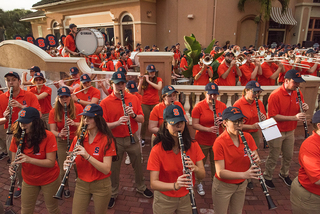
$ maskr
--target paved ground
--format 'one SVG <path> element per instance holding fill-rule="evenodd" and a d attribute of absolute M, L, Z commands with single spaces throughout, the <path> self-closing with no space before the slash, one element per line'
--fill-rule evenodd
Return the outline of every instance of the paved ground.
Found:
<path fill-rule="evenodd" d="M 291 213 L 290 197 L 290 188 L 286 186 L 278 176 L 279 170 L 278 166 L 275 171 L 273 181 L 276 187 L 276 190 L 270 190 L 270 194 L 278 208 L 271 211 L 268 210 L 267 203 L 258 181 L 254 181 L 254 190 L 247 190 L 243 214 L 265 214 L 270 213 L 287 214 Z M 115 205 L 112 209 L 108 210 L 108 213 L 113 214 L 135 214 L 137 213 L 152 214 L 152 199 L 145 198 L 134 190 L 134 174 L 131 165 L 125 165 L 123 161 L 120 178 L 120 192 Z M 204 182 L 204 188 L 206 192 L 206 196 L 199 196 L 196 192 L 196 203 L 200 213 L 214 213 L 211 194 L 211 182 L 208 165 L 206 165 L 207 176 Z M 0 175 L 0 201 L 3 205 L 7 197 L 10 183 L 9 176 L 7 172 L 8 168 L 6 162 L 6 158 L 0 162 L 1 177 Z M 290 170 L 290 176 L 292 179 L 297 176 L 299 167 L 298 158 L 298 153 L 302 140 L 296 140 L 293 161 Z M 60 209 L 63 214 L 71 213 L 72 207 L 72 197 L 59 201 Z M 42 194 L 40 194 L 36 206 L 35 213 L 40 214 L 44 214 L 48 213 L 46 209 Z M 144 162 L 142 166 L 146 169 L 147 161 L 150 150 L 150 144 L 147 144 L 143 149 Z M 263 163 L 262 166 L 262 171 L 264 168 L 264 164 L 269 150 L 260 149 L 259 153 Z M 17 213 L 20 213 L 20 198 L 18 199 L 14 199 L 14 205 L 11 209 Z M 145 177 L 147 186 L 149 187 L 149 172 L 145 170 Z M 94 213 L 93 202 L 91 202 L 87 213 Z M 73 194 L 75 182 L 69 182 L 72 193 Z M 75 175 L 72 171 L 70 181 L 74 181 Z M 280 165 L 280 158 L 277 164 Z"/>

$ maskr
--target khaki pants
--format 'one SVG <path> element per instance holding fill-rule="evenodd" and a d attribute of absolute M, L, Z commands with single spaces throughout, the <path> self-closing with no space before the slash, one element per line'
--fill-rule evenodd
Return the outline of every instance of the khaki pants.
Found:
<path fill-rule="evenodd" d="M 0 128 L 0 154 L 3 153 L 1 152 L 8 153 L 6 143 L 6 128 L 5 130 L 3 125 L 1 125 Z"/>
<path fill-rule="evenodd" d="M 116 198 L 119 192 L 120 170 L 121 164 L 123 157 L 124 153 L 127 152 L 129 156 L 133 168 L 135 173 L 135 185 L 137 189 L 138 190 L 143 192 L 146 188 L 146 186 L 144 182 L 143 172 L 141 162 L 141 157 L 140 146 L 136 137 L 135 138 L 136 143 L 134 144 L 133 145 L 130 141 L 130 136 L 123 138 L 116 138 L 117 148 L 118 149 L 117 153 L 119 157 L 119 161 L 112 162 L 111 168 L 111 172 L 112 192 L 112 198 Z"/>
<path fill-rule="evenodd" d="M 247 184 L 247 180 L 246 180 L 241 184 L 240 185 L 236 184 L 231 184 L 223 182 L 214 177 L 214 179 L 212 187 L 212 196 L 215 214 L 227 214 L 228 206 L 229 208 L 229 213 L 232 214 L 242 214 L 242 211 L 245 199 L 246 188 Z"/>
<path fill-rule="evenodd" d="M 298 177 L 296 177 L 293 181 L 291 186 L 290 197 L 291 204 L 292 208 L 292 213 L 295 214 L 320 214 L 320 196 L 312 193 L 305 189 L 298 181 Z"/>
<path fill-rule="evenodd" d="M 12 163 L 14 161 L 12 157 L 12 152 L 10 151 L 9 150 L 13 136 L 13 134 L 9 134 L 11 135 L 6 135 L 6 144 L 9 156 L 11 160 Z M 21 172 L 21 166 L 18 167 L 17 175 L 18 181 L 17 186 L 20 187 L 21 187 L 23 180 Z"/>
<path fill-rule="evenodd" d="M 48 129 L 49 129 L 48 121 L 49 117 L 49 113 L 45 114 L 42 114 L 42 118 L 41 118 L 45 123 Z"/>
<path fill-rule="evenodd" d="M 156 214 L 170 214 L 174 213 L 179 214 L 191 214 L 192 212 L 190 198 L 189 193 L 185 196 L 178 198 L 180 197 L 170 197 L 165 195 L 158 191 L 154 191 L 153 209 L 153 213 Z"/>
<path fill-rule="evenodd" d="M 145 136 L 148 128 L 150 113 L 154 107 L 156 105 L 149 105 L 141 104 L 144 116 L 144 123 L 142 124 L 141 133 L 141 139 L 146 139 Z"/>
<path fill-rule="evenodd" d="M 61 138 L 57 138 L 57 143 L 58 151 L 57 149 L 58 162 L 60 170 L 60 179 L 62 180 L 64 176 L 65 172 L 63 168 L 63 164 L 66 159 L 67 155 L 67 140 L 62 140 Z M 65 187 L 68 187 L 68 180 L 66 180 Z"/>
<path fill-rule="evenodd" d="M 264 173 L 264 178 L 268 180 L 272 180 L 272 176 L 275 168 L 277 164 L 277 161 L 281 152 L 282 152 L 282 165 L 280 171 L 281 175 L 285 177 L 289 175 L 289 171 L 290 163 L 292 159 L 294 147 L 294 129 L 293 131 L 285 132 L 281 132 L 282 137 L 272 140 L 268 142 L 269 146 L 269 155 L 267 158 L 265 166 L 266 166 L 266 169 Z"/>
<path fill-rule="evenodd" d="M 259 149 L 260 141 L 260 135 L 259 131 L 255 132 L 250 132 L 250 133 L 253 138 L 258 149 Z"/>
<path fill-rule="evenodd" d="M 203 153 L 205 156 L 203 160 L 203 165 L 205 165 L 207 159 L 210 154 L 210 163 L 211 175 L 211 179 L 212 181 L 215 174 L 215 169 L 214 156 L 212 146 L 203 145 L 199 144 L 200 148 L 201 148 Z M 203 180 L 197 180 L 197 183 L 199 183 Z"/>
<path fill-rule="evenodd" d="M 111 181 L 110 177 L 107 178 L 90 182 L 86 182 L 78 178 L 76 184 L 73 202 L 72 211 L 73 214 L 85 214 L 87 210 L 88 206 L 90 202 L 91 196 L 93 197 L 95 214 L 103 214 L 107 213 L 108 207 L 108 202 L 110 201 L 111 195 Z"/>
<path fill-rule="evenodd" d="M 58 205 L 58 200 L 52 197 L 54 196 L 60 185 L 60 180 L 59 176 L 56 180 L 46 185 L 42 186 L 37 186 L 29 185 L 24 182 L 22 183 L 21 202 L 21 214 L 31 214 L 33 213 L 40 190 L 42 191 L 47 209 L 50 214 L 56 214 L 60 213 L 60 211 Z"/>

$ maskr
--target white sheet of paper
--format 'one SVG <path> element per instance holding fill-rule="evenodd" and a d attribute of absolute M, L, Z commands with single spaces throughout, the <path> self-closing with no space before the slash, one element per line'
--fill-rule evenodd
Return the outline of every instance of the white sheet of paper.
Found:
<path fill-rule="evenodd" d="M 267 141 L 269 141 L 278 138 L 282 136 L 276 124 L 277 124 L 275 120 L 272 118 L 269 119 L 264 121 L 263 121 L 257 124 L 261 127 L 262 133 Z"/>

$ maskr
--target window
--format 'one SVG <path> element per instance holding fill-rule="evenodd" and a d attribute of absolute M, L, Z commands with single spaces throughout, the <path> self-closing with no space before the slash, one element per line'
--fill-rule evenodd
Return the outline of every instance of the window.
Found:
<path fill-rule="evenodd" d="M 313 3 L 320 3 L 320 0 L 313 0 Z"/>
<path fill-rule="evenodd" d="M 320 18 L 310 18 L 309 25 L 309 27 L 307 35 L 307 41 L 311 41 L 319 43 L 320 41 Z M 316 1 L 320 3 L 320 0 Z"/>
<path fill-rule="evenodd" d="M 285 29 L 285 25 L 277 23 L 270 19 L 269 24 L 269 29 Z"/>
<path fill-rule="evenodd" d="M 133 21 L 131 17 L 129 15 L 125 15 L 122 20 L 122 22 L 129 22 Z"/>

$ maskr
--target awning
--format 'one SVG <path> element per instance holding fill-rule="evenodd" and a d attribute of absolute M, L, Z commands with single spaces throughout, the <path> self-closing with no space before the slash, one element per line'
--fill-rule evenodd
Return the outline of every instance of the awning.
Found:
<path fill-rule="evenodd" d="M 270 15 L 273 21 L 274 21 L 280 24 L 291 25 L 297 25 L 297 21 L 294 18 L 292 14 L 292 10 L 293 9 L 289 8 L 282 14 L 281 12 L 282 8 L 274 7 L 272 7 L 271 13 Z"/>

